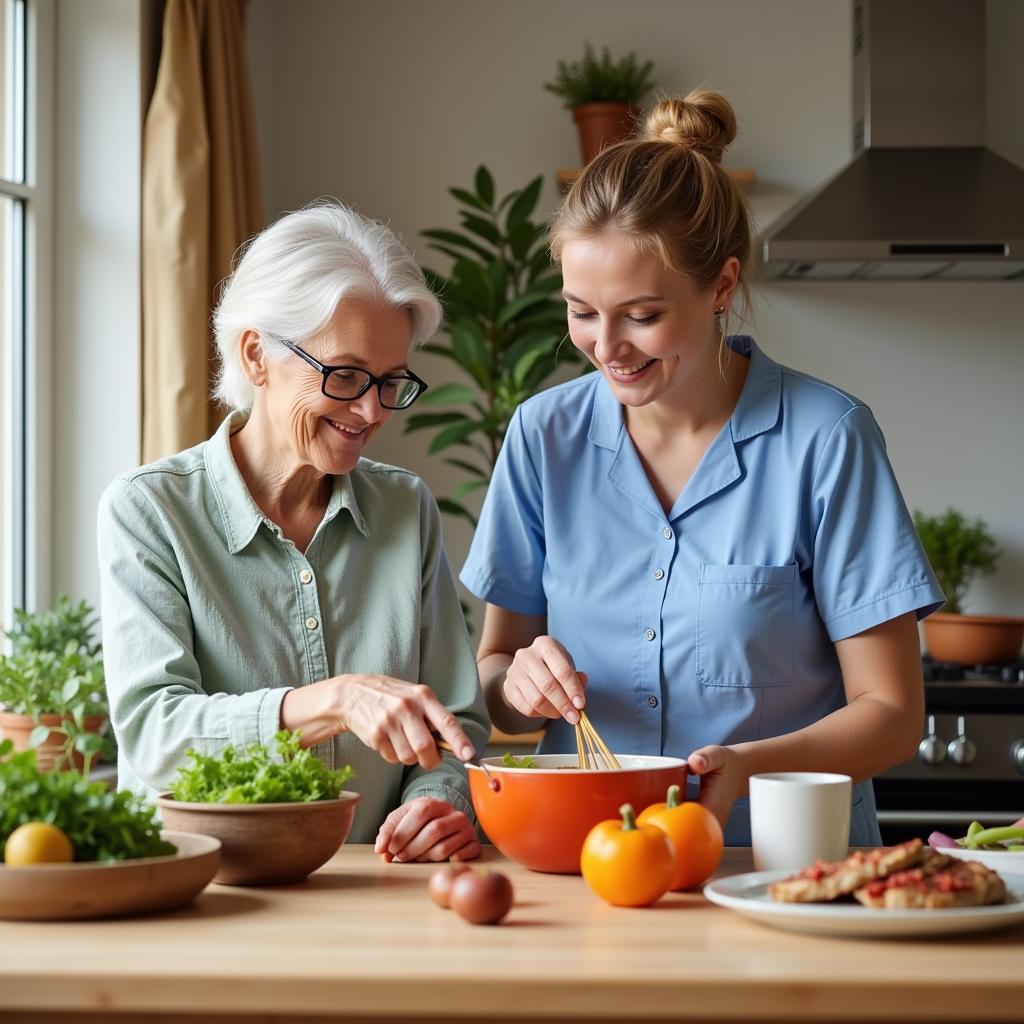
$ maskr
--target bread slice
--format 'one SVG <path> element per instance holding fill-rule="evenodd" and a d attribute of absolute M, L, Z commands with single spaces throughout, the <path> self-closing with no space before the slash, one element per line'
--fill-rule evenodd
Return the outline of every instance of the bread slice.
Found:
<path fill-rule="evenodd" d="M 997 873 L 978 862 L 951 859 L 937 854 L 917 867 L 890 875 L 886 878 L 873 881 L 855 892 L 856 899 L 866 906 L 878 909 L 943 909 L 954 907 L 979 906 L 1002 902 L 1006 896 L 1005 885 Z"/>
<path fill-rule="evenodd" d="M 926 854 L 921 839 L 913 839 L 890 848 L 879 848 L 855 851 L 842 861 L 835 862 L 819 861 L 791 877 L 769 885 L 768 890 L 772 900 L 783 902 L 827 902 L 852 893 L 871 882 L 920 863 Z"/>

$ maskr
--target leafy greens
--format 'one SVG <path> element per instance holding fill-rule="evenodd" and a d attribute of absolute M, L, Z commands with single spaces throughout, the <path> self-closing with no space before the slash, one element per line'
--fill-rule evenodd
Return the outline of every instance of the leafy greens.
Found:
<path fill-rule="evenodd" d="M 262 744 L 253 744 L 241 751 L 228 745 L 217 758 L 190 749 L 187 755 L 192 763 L 178 768 L 178 779 L 169 787 L 175 799 L 184 802 L 245 804 L 303 802 L 336 799 L 345 785 L 354 775 L 353 768 L 330 769 L 308 749 L 302 749 L 298 732 L 281 731 L 276 734 L 275 743 L 278 760 L 274 760 L 270 750 Z"/>
<path fill-rule="evenodd" d="M 528 755 L 520 757 L 514 755 L 509 752 L 505 752 L 502 759 L 502 765 L 505 767 L 527 769 L 536 767 L 535 757 Z"/>
<path fill-rule="evenodd" d="M 174 854 L 175 847 L 160 838 L 160 825 L 153 808 L 137 795 L 127 791 L 114 792 L 101 782 L 91 782 L 76 772 L 45 772 L 37 768 L 35 750 L 14 753 L 11 740 L 0 741 L 0 848 L 15 829 L 29 822 L 47 822 L 60 828 L 72 843 L 76 862 L 111 861 Z"/>

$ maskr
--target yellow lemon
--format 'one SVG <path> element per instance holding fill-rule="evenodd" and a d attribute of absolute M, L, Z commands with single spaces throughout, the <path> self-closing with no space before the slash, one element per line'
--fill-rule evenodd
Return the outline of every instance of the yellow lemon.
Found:
<path fill-rule="evenodd" d="M 73 846 L 65 833 L 52 824 L 41 822 L 29 822 L 15 829 L 8 838 L 4 846 L 4 863 L 12 867 L 33 865 L 44 863 L 67 863 L 73 861 L 74 855 Z"/>

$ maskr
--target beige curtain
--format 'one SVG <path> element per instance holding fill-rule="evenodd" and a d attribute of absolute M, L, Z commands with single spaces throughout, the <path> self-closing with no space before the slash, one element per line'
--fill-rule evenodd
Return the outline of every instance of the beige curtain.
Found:
<path fill-rule="evenodd" d="M 159 71 L 144 130 L 142 238 L 143 284 L 143 400 L 142 455 L 145 462 L 180 451 L 210 436 L 221 414 L 209 398 L 215 363 L 210 318 L 218 285 L 230 273 L 232 257 L 240 244 L 262 227 L 257 149 L 244 34 L 246 0 L 166 0 Z"/>

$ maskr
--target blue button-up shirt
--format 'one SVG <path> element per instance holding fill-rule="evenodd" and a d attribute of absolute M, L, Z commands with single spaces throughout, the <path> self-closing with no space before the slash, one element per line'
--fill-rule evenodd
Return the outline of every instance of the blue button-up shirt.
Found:
<path fill-rule="evenodd" d="M 943 601 L 896 483 L 877 424 L 865 404 L 829 385 L 780 365 L 763 354 L 749 337 L 735 337 L 729 345 L 751 362 L 735 412 L 716 437 L 667 515 L 656 496 L 626 430 L 621 407 L 600 375 L 592 374 L 542 393 L 522 405 L 510 424 L 461 580 L 480 598 L 518 613 L 547 616 L 548 632 L 566 646 L 587 681 L 587 713 L 614 752 L 686 756 L 703 745 L 754 741 L 802 729 L 846 704 L 835 642 L 912 610 L 923 618 Z M 852 843 L 879 843 L 871 782 L 855 787 Z M 541 751 L 574 751 L 574 731 L 562 720 L 548 724 Z M 738 802 L 727 828 L 728 843 L 750 842 L 746 800 Z"/>

